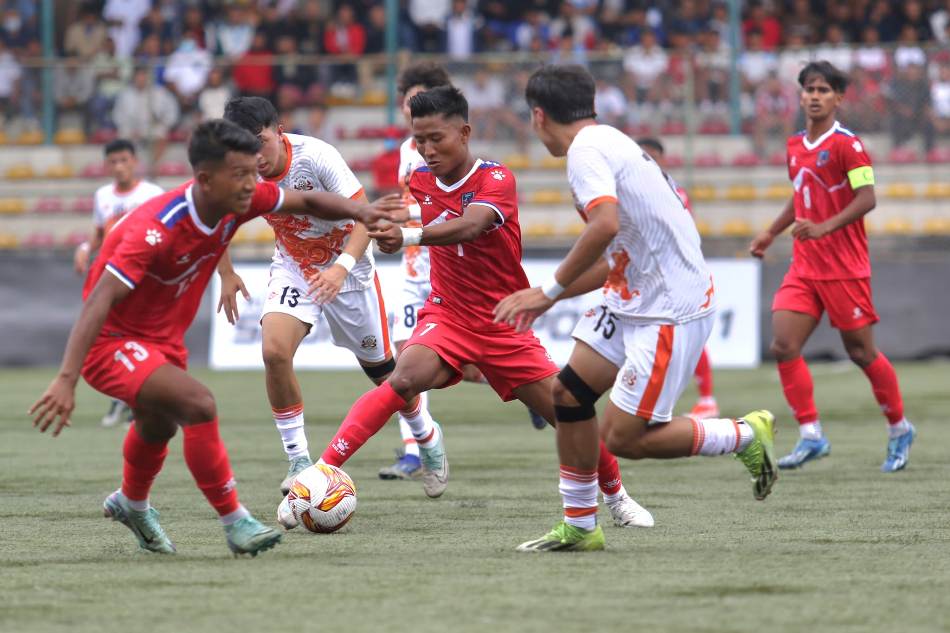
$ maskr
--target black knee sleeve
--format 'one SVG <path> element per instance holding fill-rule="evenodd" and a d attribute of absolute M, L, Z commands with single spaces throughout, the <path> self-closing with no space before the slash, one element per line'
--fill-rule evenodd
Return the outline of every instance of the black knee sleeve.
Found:
<path fill-rule="evenodd" d="M 390 358 L 389 360 L 379 365 L 369 366 L 361 366 L 364 372 L 371 380 L 375 381 L 383 378 L 393 372 L 396 366 L 396 362 L 394 358 Z"/>
<path fill-rule="evenodd" d="M 579 404 L 575 406 L 564 406 L 555 404 L 555 413 L 558 422 L 576 422 L 590 419 L 596 416 L 595 404 L 601 395 L 597 393 L 579 377 L 568 364 L 562 369 L 557 378 Z"/>

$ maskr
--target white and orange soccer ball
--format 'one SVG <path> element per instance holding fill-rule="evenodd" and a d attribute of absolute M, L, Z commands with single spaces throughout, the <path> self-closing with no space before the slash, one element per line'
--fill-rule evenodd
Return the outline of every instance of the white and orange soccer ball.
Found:
<path fill-rule="evenodd" d="M 298 525 L 303 525 L 308 531 L 318 533 L 331 533 L 341 528 L 352 518 L 357 505 L 356 486 L 350 477 L 340 468 L 325 464 L 315 464 L 299 473 L 294 481 L 289 492 L 277 508 L 277 521 L 286 529 L 292 529 Z"/>

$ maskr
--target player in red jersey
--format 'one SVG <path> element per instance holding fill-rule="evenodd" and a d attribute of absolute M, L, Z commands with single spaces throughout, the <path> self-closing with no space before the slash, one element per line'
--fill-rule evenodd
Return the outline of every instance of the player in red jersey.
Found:
<path fill-rule="evenodd" d="M 239 502 L 227 454 L 219 435 L 215 402 L 209 390 L 186 373 L 187 353 L 182 339 L 196 312 L 208 281 L 238 226 L 263 213 L 309 213 L 322 218 L 354 218 L 367 224 L 389 217 L 389 210 L 402 205 L 397 196 L 387 197 L 371 207 L 330 193 L 284 191 L 272 183 L 257 183 L 257 153 L 261 144 L 255 136 L 228 121 L 212 120 L 197 127 L 187 148 L 195 179 L 147 202 L 123 218 L 106 237 L 84 287 L 84 305 L 69 338 L 58 375 L 30 411 L 41 433 L 51 426 L 56 437 L 70 422 L 76 384 L 80 374 L 97 390 L 130 404 L 136 417 L 123 445 L 124 466 L 121 488 L 104 500 L 104 515 L 128 526 L 143 549 L 168 554 L 176 550 L 157 521 L 158 513 L 149 504 L 149 491 L 165 460 L 168 442 L 181 426 L 185 461 L 197 484 L 221 518 L 231 551 L 255 555 L 277 544 L 281 534 L 255 520 Z"/>
<path fill-rule="evenodd" d="M 714 396 L 712 371 L 709 359 L 708 350 L 704 347 L 694 373 L 695 380 L 699 394 L 699 398 L 688 415 L 696 419 L 714 418 L 719 416 L 719 407 Z M 693 216 L 693 212 L 687 192 L 671 178 L 666 170 L 665 157 L 665 148 L 658 139 L 651 137 L 638 138 L 637 143 L 661 168 L 687 211 Z"/>
<path fill-rule="evenodd" d="M 878 320 L 872 301 L 870 278 L 871 270 L 863 217 L 876 206 L 872 163 L 860 138 L 840 125 L 835 117 L 849 79 L 829 62 L 811 62 L 800 72 L 801 104 L 807 119 L 807 128 L 788 139 L 787 162 L 795 192 L 771 227 L 756 237 L 749 248 L 752 255 L 761 258 L 775 237 L 793 224 L 793 256 L 791 266 L 773 300 L 773 339 L 770 349 L 776 357 L 785 396 L 799 424 L 801 438 L 791 453 L 779 461 L 780 468 L 798 468 L 808 461 L 829 455 L 830 443 L 823 435 L 813 396 L 812 378 L 800 351 L 817 325 L 823 312 L 827 310 L 832 327 L 838 329 L 849 357 L 865 372 L 888 422 L 889 438 L 886 458 L 881 467 L 882 472 L 892 472 L 905 468 L 916 430 L 905 417 L 897 376 L 890 362 L 875 346 L 872 327 Z"/>
<path fill-rule="evenodd" d="M 529 286 L 521 264 L 521 240 L 514 175 L 503 165 L 473 157 L 469 148 L 468 104 L 461 92 L 449 85 L 416 94 L 410 101 L 413 136 L 426 165 L 414 171 L 409 180 L 409 190 L 421 208 L 423 228 L 391 226 L 371 233 L 384 252 L 394 253 L 403 247 L 422 244 L 429 247 L 432 291 L 411 336 L 398 357 L 396 367 L 385 383 L 361 397 L 353 406 L 324 453 L 321 460 L 339 467 L 414 396 L 430 389 L 448 387 L 461 381 L 464 365 L 475 365 L 503 400 L 519 399 L 553 424 L 555 416 L 551 385 L 559 370 L 532 332 L 518 332 L 507 324 L 494 324 L 493 307 L 506 295 Z M 598 468 L 603 493 L 616 525 L 652 527 L 653 517 L 628 496 L 622 485 L 617 460 L 601 446 Z M 412 429 L 420 448 L 424 490 L 429 497 L 439 497 L 446 488 L 449 471 L 439 424 L 433 422 Z"/>

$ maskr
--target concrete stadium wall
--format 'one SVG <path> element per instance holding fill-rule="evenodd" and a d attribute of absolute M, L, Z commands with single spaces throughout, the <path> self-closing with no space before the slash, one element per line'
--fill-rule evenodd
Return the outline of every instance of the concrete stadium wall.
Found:
<path fill-rule="evenodd" d="M 0 253 L 0 367 L 53 366 L 59 363 L 69 331 L 79 311 L 81 302 L 81 284 L 71 267 L 71 261 L 63 254 Z M 893 359 L 912 359 L 938 355 L 950 355 L 950 329 L 946 323 L 950 310 L 950 252 L 931 253 L 919 261 L 888 260 L 876 262 L 873 288 L 876 305 L 883 323 L 875 330 L 879 347 Z M 762 277 L 762 358 L 768 360 L 768 343 L 771 336 L 770 301 L 787 268 L 786 262 L 765 262 Z M 206 295 L 199 313 L 186 338 L 195 365 L 207 365 L 210 325 L 210 297 Z M 806 347 L 806 355 L 813 358 L 842 359 L 846 357 L 836 332 L 824 320 Z"/>

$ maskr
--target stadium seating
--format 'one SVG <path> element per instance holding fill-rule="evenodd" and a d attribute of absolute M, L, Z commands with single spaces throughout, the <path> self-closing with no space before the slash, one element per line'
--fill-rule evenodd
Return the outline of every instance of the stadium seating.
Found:
<path fill-rule="evenodd" d="M 924 194 L 926 198 L 935 199 L 945 199 L 950 198 L 950 183 L 944 182 L 934 182 L 928 184 L 925 190 Z"/>
<path fill-rule="evenodd" d="M 53 179 L 64 179 L 73 178 L 75 174 L 74 170 L 71 166 L 64 164 L 54 165 L 47 168 L 44 174 L 46 178 Z"/>
<path fill-rule="evenodd" d="M 178 161 L 167 161 L 158 165 L 155 171 L 157 176 L 166 177 L 185 177 L 191 174 L 191 169 L 186 163 Z"/>
<path fill-rule="evenodd" d="M 933 217 L 926 220 L 923 226 L 924 233 L 928 235 L 950 235 L 950 218 L 941 218 Z"/>
<path fill-rule="evenodd" d="M 19 247 L 20 243 L 19 238 L 15 234 L 9 233 L 0 233 L 0 249 L 15 249 Z"/>
<path fill-rule="evenodd" d="M 58 130 L 54 136 L 54 142 L 59 145 L 79 145 L 86 142 L 86 137 L 84 131 L 77 129 L 67 129 Z"/>
<path fill-rule="evenodd" d="M 39 145 L 43 143 L 45 139 L 43 132 L 36 129 L 29 129 L 20 133 L 20 135 L 15 139 L 14 143 L 21 145 Z"/>
<path fill-rule="evenodd" d="M 58 197 L 39 198 L 34 205 L 32 211 L 37 214 L 58 214 L 64 212 L 64 206 L 62 198 Z"/>
<path fill-rule="evenodd" d="M 759 197 L 759 192 L 757 188 L 751 185 L 741 184 L 737 184 L 735 185 L 731 185 L 726 189 L 725 198 L 731 201 L 743 201 L 743 202 L 755 200 Z"/>
<path fill-rule="evenodd" d="M 893 164 L 904 165 L 920 162 L 920 157 L 916 150 L 906 147 L 894 147 L 888 154 L 888 162 Z"/>
<path fill-rule="evenodd" d="M 108 177 L 108 172 L 105 164 L 100 161 L 95 161 L 97 162 L 90 163 L 84 166 L 80 172 L 80 176 L 84 178 L 95 179 L 102 179 Z"/>
<path fill-rule="evenodd" d="M 6 169 L 5 175 L 8 180 L 29 180 L 35 178 L 36 175 L 32 166 L 28 163 L 14 164 Z"/>
<path fill-rule="evenodd" d="M 892 218 L 885 221 L 883 227 L 883 233 L 891 235 L 911 235 L 914 231 L 913 224 L 905 218 L 899 217 L 897 218 Z"/>
<path fill-rule="evenodd" d="M 755 232 L 751 224 L 746 220 L 742 218 L 734 218 L 725 222 L 721 227 L 719 233 L 726 237 L 747 237 L 753 235 Z"/>
<path fill-rule="evenodd" d="M 524 154 L 510 154 L 505 158 L 503 162 L 510 170 L 514 171 L 529 170 L 531 165 L 530 157 Z"/>
<path fill-rule="evenodd" d="M 916 188 L 911 183 L 896 182 L 887 185 L 885 189 L 885 195 L 890 198 L 901 199 L 911 199 L 917 196 Z"/>
<path fill-rule="evenodd" d="M 71 208 L 71 211 L 76 214 L 82 214 L 87 215 L 91 214 L 94 208 L 94 201 L 92 197 L 80 197 L 75 200 Z"/>
<path fill-rule="evenodd" d="M 0 198 L 0 214 L 5 215 L 18 215 L 24 213 L 26 210 L 26 204 L 24 200 L 19 198 Z"/>

